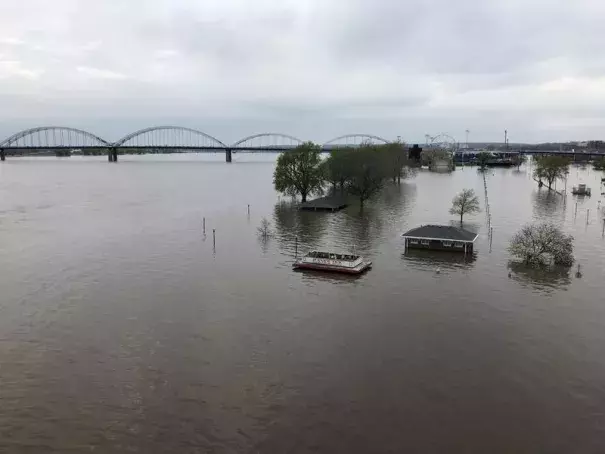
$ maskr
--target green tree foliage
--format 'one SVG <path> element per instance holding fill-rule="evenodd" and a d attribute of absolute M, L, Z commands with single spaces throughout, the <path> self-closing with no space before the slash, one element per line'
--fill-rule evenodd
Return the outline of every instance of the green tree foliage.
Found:
<path fill-rule="evenodd" d="M 550 223 L 542 223 L 540 224 L 532 224 L 524 226 L 512 239 L 508 249 L 511 255 L 522 260 L 529 265 L 545 265 L 549 263 L 566 266 L 570 266 L 574 263 L 573 250 L 573 237 L 569 235 L 565 235 L 560 228 Z"/>
<path fill-rule="evenodd" d="M 326 182 L 330 183 L 335 191 L 338 185 L 343 191 L 348 178 L 347 171 L 347 155 L 351 153 L 352 149 L 350 148 L 336 148 L 331 151 L 329 158 L 322 163 L 322 172 Z"/>
<path fill-rule="evenodd" d="M 565 178 L 568 172 L 568 168 L 570 164 L 570 160 L 568 158 L 559 156 L 535 156 L 536 166 L 534 175 L 539 181 L 546 180 L 548 188 L 552 190 L 552 186 L 557 179 Z"/>
<path fill-rule="evenodd" d="M 360 205 L 363 206 L 364 202 L 381 190 L 387 178 L 391 176 L 387 169 L 385 153 L 381 152 L 380 147 L 367 144 L 350 151 L 347 156 L 346 163 L 346 169 L 347 179 L 346 186 L 347 192 L 359 198 Z"/>
<path fill-rule="evenodd" d="M 514 165 L 518 168 L 527 161 L 527 157 L 526 156 L 521 154 L 516 154 L 518 155 L 513 156 L 512 160 Z"/>
<path fill-rule="evenodd" d="M 324 178 L 321 166 L 321 146 L 309 142 L 300 145 L 291 151 L 283 153 L 278 157 L 276 167 L 274 173 L 274 186 L 276 190 L 290 196 L 301 196 L 302 202 L 306 202 L 308 196 L 314 193 L 319 194 L 323 193 L 323 184 Z"/>
<path fill-rule="evenodd" d="M 605 170 L 605 157 L 600 157 L 602 158 L 595 159 L 593 162 L 593 168 L 596 170 L 601 170 L 599 171 Z"/>
<path fill-rule="evenodd" d="M 405 178 L 407 175 L 407 170 L 409 166 L 409 161 L 407 148 L 405 144 L 399 141 L 386 144 L 378 147 L 378 151 L 384 154 L 384 158 L 385 170 L 392 181 L 400 184 L 402 177 Z"/>
<path fill-rule="evenodd" d="M 452 206 L 449 212 L 451 214 L 460 215 L 460 223 L 462 224 L 464 215 L 477 213 L 481 211 L 479 202 L 479 198 L 475 194 L 474 190 L 470 189 L 464 189 L 463 191 L 455 196 L 452 202 Z"/>
<path fill-rule="evenodd" d="M 489 162 L 492 158 L 492 154 L 487 152 L 481 152 L 477 154 L 477 163 L 482 171 L 486 169 Z"/>

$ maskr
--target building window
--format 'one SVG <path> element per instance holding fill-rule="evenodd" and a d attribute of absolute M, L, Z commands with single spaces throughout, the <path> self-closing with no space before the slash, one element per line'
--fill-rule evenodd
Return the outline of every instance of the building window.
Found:
<path fill-rule="evenodd" d="M 430 242 L 429 240 L 422 240 L 421 243 L 424 246 L 429 246 Z"/>
<path fill-rule="evenodd" d="M 455 248 L 463 248 L 464 244 L 463 246 L 463 243 L 459 242 L 456 242 L 454 245 Z"/>
<path fill-rule="evenodd" d="M 414 239 L 410 239 L 409 242 L 411 244 L 417 245 L 418 244 L 418 240 Z"/>
<path fill-rule="evenodd" d="M 450 241 L 442 241 L 443 246 L 446 247 L 452 247 L 452 242 Z"/>

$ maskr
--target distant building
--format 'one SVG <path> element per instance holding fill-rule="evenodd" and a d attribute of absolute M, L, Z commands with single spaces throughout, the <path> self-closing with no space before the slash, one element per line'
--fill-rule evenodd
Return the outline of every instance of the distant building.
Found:
<path fill-rule="evenodd" d="M 478 234 L 469 231 L 462 228 L 452 226 L 434 225 L 423 225 L 423 226 L 415 228 L 403 234 L 406 249 L 424 249 L 450 251 L 468 253 L 472 253 L 474 243 L 478 237 Z"/>

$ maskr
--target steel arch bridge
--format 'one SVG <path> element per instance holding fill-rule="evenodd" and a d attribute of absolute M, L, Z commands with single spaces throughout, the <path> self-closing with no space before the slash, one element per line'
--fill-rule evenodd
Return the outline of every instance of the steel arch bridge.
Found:
<path fill-rule="evenodd" d="M 279 133 L 259 133 L 240 139 L 231 146 L 233 152 L 244 151 L 288 151 L 304 143 L 304 141 L 300 139 L 290 135 Z"/>
<path fill-rule="evenodd" d="M 189 128 L 174 126 L 155 126 L 136 131 L 125 136 L 111 145 L 116 148 L 170 148 L 188 150 L 197 149 L 207 149 L 211 150 L 216 149 L 222 150 L 228 148 L 225 144 L 216 138 L 201 131 Z"/>
<path fill-rule="evenodd" d="M 27 129 L 12 135 L 0 143 L 0 148 L 9 151 L 35 149 L 39 150 L 48 149 L 100 148 L 105 148 L 111 145 L 110 143 L 92 133 L 75 128 L 55 126 L 46 126 Z"/>
<path fill-rule="evenodd" d="M 386 144 L 391 142 L 381 137 L 375 135 L 365 134 L 348 134 L 346 135 L 340 136 L 330 140 L 324 143 L 322 147 L 325 148 L 333 148 L 341 146 L 346 147 L 357 147 L 361 145 L 369 143 L 372 144 Z"/>

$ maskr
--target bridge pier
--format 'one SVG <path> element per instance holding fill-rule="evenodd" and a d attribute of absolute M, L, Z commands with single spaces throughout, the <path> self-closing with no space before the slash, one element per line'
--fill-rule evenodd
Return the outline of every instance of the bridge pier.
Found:
<path fill-rule="evenodd" d="M 231 163 L 232 161 L 232 150 L 228 148 L 226 150 L 226 161 L 227 163 Z"/>
<path fill-rule="evenodd" d="M 6 156 L 5 151 L 4 149 L 0 149 L 0 161 L 4 161 L 6 160 Z"/>
<path fill-rule="evenodd" d="M 116 148 L 109 148 L 108 151 L 108 162 L 117 162 L 118 160 L 118 153 Z"/>

